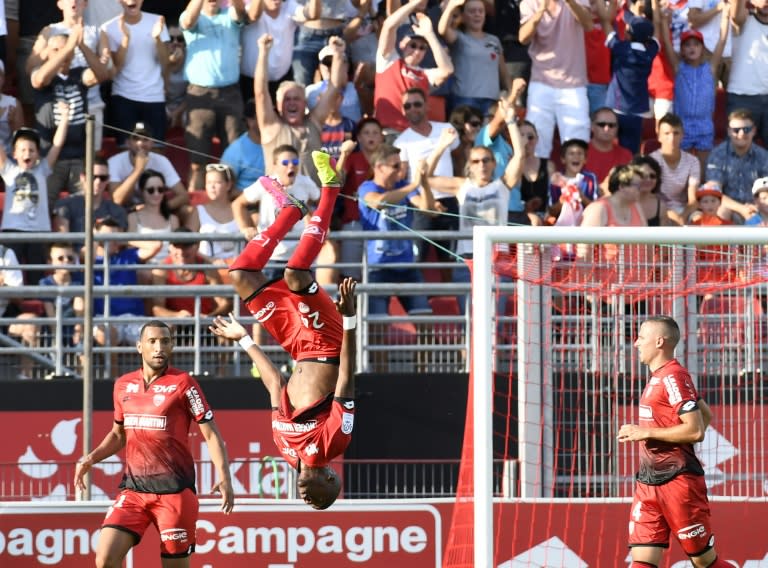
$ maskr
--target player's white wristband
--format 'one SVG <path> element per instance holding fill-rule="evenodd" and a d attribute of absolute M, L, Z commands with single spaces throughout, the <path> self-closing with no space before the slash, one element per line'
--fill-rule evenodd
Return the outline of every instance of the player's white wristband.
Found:
<path fill-rule="evenodd" d="M 256 345 L 255 344 L 254 340 L 248 335 L 244 335 L 238 342 L 241 347 L 246 351 L 252 346 Z"/>
<path fill-rule="evenodd" d="M 354 330 L 356 327 L 356 316 L 354 315 L 352 316 L 343 316 L 343 330 Z"/>

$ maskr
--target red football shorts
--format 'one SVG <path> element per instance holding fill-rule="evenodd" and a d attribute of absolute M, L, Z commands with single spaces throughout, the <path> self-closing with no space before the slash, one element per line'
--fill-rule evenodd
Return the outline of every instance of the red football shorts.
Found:
<path fill-rule="evenodd" d="M 341 316 L 329 295 L 314 281 L 306 294 L 298 294 L 291 291 L 282 279 L 268 285 L 246 303 L 248 309 L 273 338 L 297 361 L 309 359 L 339 358 L 343 333 Z"/>
<path fill-rule="evenodd" d="M 186 489 L 180 493 L 168 494 L 153 494 L 124 490 L 119 494 L 107 513 L 102 526 L 120 529 L 135 535 L 138 543 L 149 525 L 153 524 L 157 527 L 161 541 L 161 557 L 186 557 L 194 551 L 196 525 L 199 507 L 198 498 L 191 489 Z"/>
<path fill-rule="evenodd" d="M 704 476 L 681 474 L 664 484 L 656 486 L 637 483 L 629 523 L 629 546 L 650 545 L 669 547 L 670 533 L 674 533 L 685 553 L 691 556 L 697 556 L 707 551 L 714 544 L 710 523 L 710 512 Z"/>

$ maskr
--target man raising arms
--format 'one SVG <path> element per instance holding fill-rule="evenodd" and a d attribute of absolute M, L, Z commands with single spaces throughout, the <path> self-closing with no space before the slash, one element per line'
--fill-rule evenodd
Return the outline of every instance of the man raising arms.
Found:
<path fill-rule="evenodd" d="M 619 428 L 618 442 L 640 441 L 641 461 L 629 523 L 629 542 L 632 558 L 631 568 L 654 568 L 660 565 L 663 550 L 669 546 L 669 536 L 672 531 L 696 568 L 728 568 L 731 564 L 718 558 L 715 549 L 703 469 L 694 452 L 693 444 L 702 441 L 711 418 L 710 408 L 699 396 L 688 372 L 674 357 L 674 350 L 680 339 L 680 331 L 676 322 L 666 315 L 648 318 L 641 326 L 635 344 L 641 362 L 651 369 L 651 378 L 640 399 L 639 425 L 625 424 Z"/>
<path fill-rule="evenodd" d="M 96 552 L 96 565 L 101 568 L 121 566 L 130 549 L 138 543 L 149 525 L 154 523 L 161 537 L 161 560 L 163 568 L 186 568 L 190 566 L 189 556 L 194 552 L 198 502 L 196 495 L 194 461 L 189 448 L 188 433 L 191 420 L 197 422 L 220 480 L 215 487 L 222 495 L 222 511 L 227 515 L 233 510 L 234 498 L 226 450 L 209 406 L 198 383 L 187 373 L 169 365 L 174 342 L 169 325 L 157 320 L 151 320 L 142 327 L 136 347 L 142 359 L 142 367 L 117 379 L 114 386 L 114 426 L 97 448 L 79 460 L 75 474 L 75 486 L 85 489 L 84 475 L 97 463 L 126 447 L 126 469 L 120 485 L 121 491 L 108 511 L 102 526 Z"/>

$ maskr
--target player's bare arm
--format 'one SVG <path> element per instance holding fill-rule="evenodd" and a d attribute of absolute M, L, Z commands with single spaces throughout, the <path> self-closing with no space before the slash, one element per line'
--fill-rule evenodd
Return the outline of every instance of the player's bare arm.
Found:
<path fill-rule="evenodd" d="M 86 489 L 84 478 L 94 465 L 120 451 L 125 445 L 126 441 L 125 430 L 121 424 L 114 423 L 112 429 L 96 448 L 77 462 L 74 481 L 75 487 L 82 491 Z"/>
<path fill-rule="evenodd" d="M 286 381 L 278 369 L 261 349 L 252 340 L 246 343 L 246 352 L 261 374 L 261 378 L 270 395 L 270 400 L 273 407 L 279 406 L 280 396 L 280 390 Z M 218 315 L 209 328 L 215 335 L 239 342 L 250 337 L 247 331 L 235 317 L 233 313 L 229 313 L 229 319 Z"/>
<path fill-rule="evenodd" d="M 656 440 L 671 443 L 696 443 L 702 441 L 706 430 L 701 410 L 688 412 L 680 416 L 681 424 L 664 428 L 645 428 L 632 424 L 621 425 L 617 438 L 619 442 L 626 442 L 648 440 Z"/>
<path fill-rule="evenodd" d="M 356 346 L 356 318 L 355 295 L 356 281 L 348 277 L 343 280 L 339 287 L 339 298 L 336 302 L 337 308 L 344 319 L 344 328 L 340 358 L 339 375 L 335 392 L 335 397 L 346 398 L 354 398 L 354 377 Z"/>
<path fill-rule="evenodd" d="M 234 494 L 232 484 L 228 458 L 225 445 L 216 425 L 214 420 L 199 424 L 200 431 L 206 441 L 211 460 L 216 468 L 219 481 L 213 488 L 213 492 L 220 492 L 222 499 L 221 511 L 225 514 L 229 514 L 233 510 L 234 504 Z"/>

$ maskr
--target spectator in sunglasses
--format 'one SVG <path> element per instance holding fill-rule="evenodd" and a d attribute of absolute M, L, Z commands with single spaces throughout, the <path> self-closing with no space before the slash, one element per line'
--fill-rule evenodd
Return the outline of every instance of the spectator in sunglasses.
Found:
<path fill-rule="evenodd" d="M 619 121 L 616 113 L 610 107 L 602 107 L 593 112 L 591 123 L 591 136 L 587 152 L 587 158 L 586 169 L 594 172 L 600 184 L 607 183 L 606 179 L 613 167 L 629 163 L 632 159 L 632 152 L 619 144 L 618 131 Z"/>
<path fill-rule="evenodd" d="M 459 145 L 451 154 L 454 172 L 463 172 L 465 166 L 468 162 L 469 154 L 475 142 L 476 137 L 483 125 L 483 115 L 479 109 L 468 105 L 459 105 L 452 110 L 448 121 L 453 127 L 458 135 Z"/>
<path fill-rule="evenodd" d="M 168 27 L 170 39 L 167 43 L 168 55 L 168 72 L 166 102 L 166 111 L 169 129 L 183 127 L 186 108 L 185 100 L 188 83 L 184 75 L 184 67 L 186 60 L 186 43 L 181 28 L 177 25 L 171 25 Z"/>
<path fill-rule="evenodd" d="M 234 216 L 246 241 L 250 241 L 255 236 L 273 224 L 277 210 L 277 204 L 261 182 L 257 181 L 242 192 L 232 203 Z M 271 168 L 273 178 L 277 180 L 291 196 L 305 203 L 316 203 L 320 197 L 320 190 L 311 178 L 300 173 L 300 162 L 298 150 L 288 144 L 276 147 Z M 298 240 L 285 239 L 276 247 L 271 259 L 284 265 L 297 245 Z M 258 222 L 255 222 L 249 211 L 249 206 L 259 205 Z M 303 229 L 304 220 L 299 220 L 291 232 L 297 232 Z"/>
<path fill-rule="evenodd" d="M 139 179 L 139 186 L 144 197 L 144 202 L 134 211 L 128 215 L 128 232 L 145 234 L 162 233 L 168 234 L 181 226 L 178 217 L 170 211 L 167 197 L 169 193 L 164 176 L 159 172 L 152 170 L 146 170 Z M 139 249 L 141 255 L 149 259 L 154 263 L 162 263 L 169 254 L 168 243 L 166 239 L 153 241 L 135 241 L 130 244 Z"/>
<path fill-rule="evenodd" d="M 454 67 L 446 51 L 441 45 L 428 16 L 422 12 L 425 2 L 409 2 L 404 4 L 384 20 L 380 33 L 376 58 L 376 71 L 374 97 L 374 114 L 385 128 L 400 132 L 408 128 L 408 121 L 403 111 L 402 104 L 403 95 L 409 88 L 418 88 L 427 93 L 433 87 L 442 85 L 454 73 Z M 436 63 L 436 68 L 422 69 L 421 64 L 428 49 L 432 50 Z M 397 44 L 397 29 L 410 19 L 411 23 L 411 31 Z"/>
<path fill-rule="evenodd" d="M 705 180 L 719 182 L 723 195 L 721 209 L 726 208 L 747 220 L 756 212 L 752 194 L 752 185 L 754 180 L 768 176 L 768 151 L 755 143 L 756 129 L 752 113 L 745 108 L 733 110 L 728 116 L 728 138 L 712 150 L 708 157 L 705 173 Z M 724 216 L 722 209 L 718 214 Z"/>
<path fill-rule="evenodd" d="M 109 216 L 117 220 L 122 230 L 127 230 L 127 213 L 123 207 L 108 198 L 109 184 L 109 171 L 107 160 L 98 156 L 94 159 L 93 168 L 93 219 L 102 218 Z M 53 208 L 53 230 L 57 232 L 86 232 L 85 219 L 85 205 L 86 177 L 85 172 L 80 177 L 80 191 L 57 201 Z"/>

